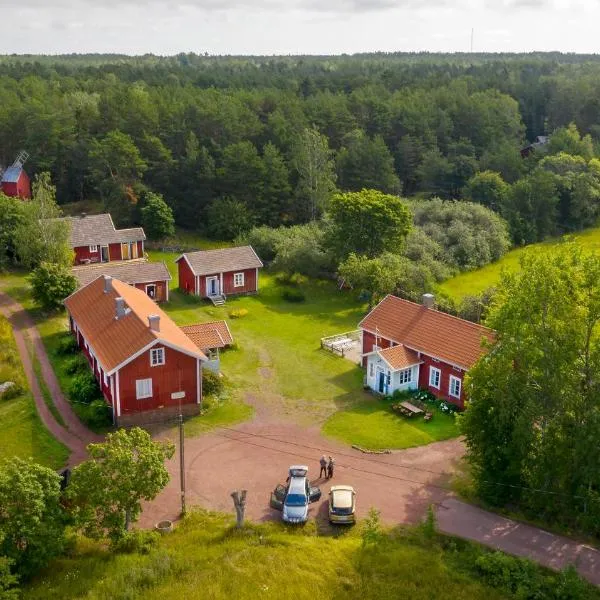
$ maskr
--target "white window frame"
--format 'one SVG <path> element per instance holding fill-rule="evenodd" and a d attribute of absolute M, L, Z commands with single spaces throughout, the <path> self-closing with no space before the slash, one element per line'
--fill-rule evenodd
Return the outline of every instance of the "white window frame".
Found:
<path fill-rule="evenodd" d="M 89 252 L 93 253 L 97 253 L 98 251 L 98 245 L 89 245 Z"/>
<path fill-rule="evenodd" d="M 149 284 L 145 285 L 145 289 L 146 293 L 150 298 L 155 299 L 156 299 L 157 293 L 157 285 L 154 283 Z M 154 288 L 154 294 L 152 297 L 148 292 L 149 288 Z"/>
<path fill-rule="evenodd" d="M 146 379 L 140 379 L 136 380 L 136 399 L 144 399 L 151 398 L 153 394 L 152 391 L 152 381 L 151 377 Z"/>
<path fill-rule="evenodd" d="M 450 375 L 449 382 L 449 392 L 448 390 L 449 395 L 455 398 L 460 398 L 462 389 L 462 381 L 460 378 Z M 457 386 L 457 394 L 454 388 Z"/>
<path fill-rule="evenodd" d="M 371 361 L 369 361 L 369 375 L 371 379 L 374 375 L 375 370 L 374 367 L 374 363 Z"/>
<path fill-rule="evenodd" d="M 432 388 L 440 389 L 441 383 L 441 370 L 436 367 L 430 366 L 429 375 L 429 384 Z M 437 373 L 437 385 L 435 382 L 436 377 L 433 375 Z"/>
<path fill-rule="evenodd" d="M 150 351 L 150 365 L 153 367 L 157 366 L 161 366 L 165 364 L 165 351 L 164 347 L 160 347 L 156 348 L 152 348 Z"/>
<path fill-rule="evenodd" d="M 407 368 L 409 369 L 404 369 L 398 372 L 398 379 L 399 385 L 402 385 L 407 384 L 412 382 L 412 368 Z"/>
<path fill-rule="evenodd" d="M 245 284 L 245 273 L 243 272 L 236 272 L 238 273 L 234 273 L 233 281 L 234 287 L 243 287 Z"/>

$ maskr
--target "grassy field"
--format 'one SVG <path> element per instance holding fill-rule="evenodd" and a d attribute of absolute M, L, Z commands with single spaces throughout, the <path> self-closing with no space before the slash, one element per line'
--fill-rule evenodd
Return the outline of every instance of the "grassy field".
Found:
<path fill-rule="evenodd" d="M 421 418 L 406 419 L 391 410 L 389 401 L 381 400 L 371 400 L 356 404 L 347 410 L 338 412 L 331 416 L 324 425 L 323 430 L 325 434 L 350 444 L 355 444 L 368 449 L 400 449 L 422 445 L 458 436 L 459 430 L 454 416 L 445 414 L 436 408 L 431 408 L 434 415 L 431 421 L 426 422 Z"/>
<path fill-rule="evenodd" d="M 582 247 L 592 250 L 600 250 L 600 226 L 574 235 L 524 247 L 515 249 L 507 253 L 503 258 L 496 262 L 485 266 L 477 270 L 460 274 L 438 285 L 437 291 L 458 301 L 469 295 L 477 295 L 498 283 L 503 270 L 513 271 L 519 269 L 519 262 L 524 253 L 533 248 L 551 247 L 562 243 L 566 240 L 576 240 Z"/>
<path fill-rule="evenodd" d="M 318 535 L 314 522 L 299 530 L 273 523 L 236 530 L 227 516 L 204 512 L 191 515 L 171 534 L 164 537 L 148 553 L 116 554 L 93 542 L 80 542 L 74 556 L 58 560 L 22 591 L 24 600 L 67 600 L 84 597 L 89 600 L 148 600 L 170 598 L 225 600 L 283 599 L 290 598 L 301 600 L 344 598 L 350 600 L 425 600 L 449 598 L 456 600 L 508 600 L 516 596 L 486 582 L 475 566 L 476 559 L 488 551 L 468 543 L 437 535 L 427 536 L 423 529 L 403 529 L 381 534 L 375 542 L 364 547 L 360 534 L 360 526 L 325 536 Z M 599 598 L 598 593 L 589 587 L 589 600 Z M 534 573 L 549 577 L 535 566 Z"/>
<path fill-rule="evenodd" d="M 68 457 L 68 450 L 60 443 L 53 438 L 43 425 L 37 413 L 33 399 L 26 385 L 26 379 L 13 337 L 10 325 L 5 318 L 0 316 L 0 382 L 11 381 L 16 383 L 24 390 L 18 396 L 8 399 L 0 399 L 0 422 L 2 426 L 0 449 L 0 459 L 8 458 L 15 456 L 22 458 L 31 458 L 44 465 L 57 469 L 64 465 Z"/>

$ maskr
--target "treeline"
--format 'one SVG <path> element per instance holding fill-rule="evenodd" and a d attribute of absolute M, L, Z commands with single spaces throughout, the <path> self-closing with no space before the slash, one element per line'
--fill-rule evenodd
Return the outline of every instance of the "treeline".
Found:
<path fill-rule="evenodd" d="M 180 226 L 201 230 L 216 237 L 232 237 L 255 225 L 279 226 L 302 223 L 320 215 L 333 190 L 356 191 L 367 188 L 400 195 L 486 201 L 485 182 L 471 180 L 479 173 L 496 173 L 500 179 L 490 185 L 506 186 L 501 205 L 490 205 L 508 220 L 514 242 L 522 243 L 586 226 L 597 218 L 596 156 L 600 125 L 600 61 L 591 58 L 556 55 L 471 55 L 385 54 L 332 57 L 206 57 L 185 54 L 167 58 L 151 56 L 129 58 L 116 56 L 6 57 L 0 58 L 0 163 L 8 165 L 22 148 L 32 155 L 27 167 L 33 173 L 50 170 L 60 203 L 99 197 L 120 223 L 139 221 L 138 201 L 148 189 L 163 195 Z M 542 152 L 523 161 L 519 152 L 527 139 L 555 131 L 550 152 L 585 158 L 586 165 L 540 165 Z M 568 138 L 572 122 L 585 149 L 580 151 Z"/>

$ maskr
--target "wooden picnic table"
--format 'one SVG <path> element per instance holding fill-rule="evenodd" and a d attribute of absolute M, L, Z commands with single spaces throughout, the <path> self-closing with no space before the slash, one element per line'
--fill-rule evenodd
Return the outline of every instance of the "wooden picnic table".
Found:
<path fill-rule="evenodd" d="M 418 415 L 419 414 L 423 414 L 425 411 L 407 401 L 403 402 L 399 405 L 408 411 L 412 414 Z"/>

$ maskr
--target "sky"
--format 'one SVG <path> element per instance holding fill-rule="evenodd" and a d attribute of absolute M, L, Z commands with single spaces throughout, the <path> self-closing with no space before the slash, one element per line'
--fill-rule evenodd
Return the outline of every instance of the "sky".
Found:
<path fill-rule="evenodd" d="M 218 54 L 334 54 L 379 51 L 424 51 L 441 52 L 470 51 L 473 30 L 473 50 L 480 52 L 504 52 L 553 51 L 588 53 L 600 53 L 600 0 L 173 0 L 0 0 L 0 54 L 17 53 L 42 54 L 104 52 L 134 54 L 151 53 L 165 55 L 187 52 Z"/>

